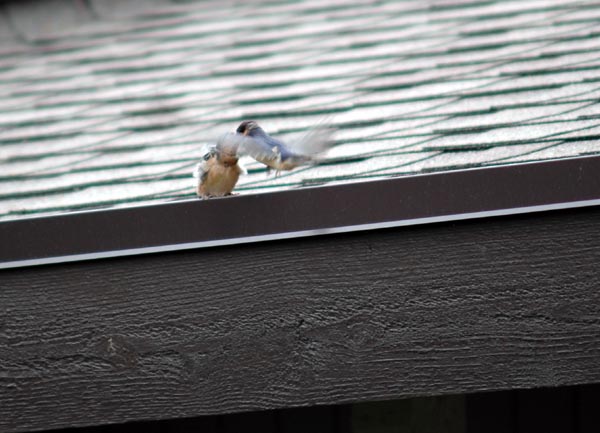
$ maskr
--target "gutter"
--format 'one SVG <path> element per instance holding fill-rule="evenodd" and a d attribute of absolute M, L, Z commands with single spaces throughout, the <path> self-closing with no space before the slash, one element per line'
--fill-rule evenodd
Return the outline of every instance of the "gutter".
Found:
<path fill-rule="evenodd" d="M 0 222 L 0 269 L 4 269 L 229 245 L 339 233 L 556 210 L 600 205 L 600 156 L 585 156 L 563 159 L 434 173 L 347 184 L 313 187 L 268 193 L 243 195 L 207 200 L 193 200 L 145 206 L 68 213 L 54 216 L 16 219 Z"/>

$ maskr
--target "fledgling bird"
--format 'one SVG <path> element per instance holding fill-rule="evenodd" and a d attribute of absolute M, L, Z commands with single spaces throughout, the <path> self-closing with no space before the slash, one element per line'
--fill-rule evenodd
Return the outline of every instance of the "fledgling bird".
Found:
<path fill-rule="evenodd" d="M 241 141 L 237 134 L 229 133 L 222 136 L 218 141 L 215 147 L 211 148 L 208 153 L 203 156 L 203 160 L 195 167 L 194 176 L 197 180 L 196 194 L 201 198 L 220 197 L 230 195 L 241 174 L 246 172 L 238 163 L 238 158 L 237 151 Z"/>
<path fill-rule="evenodd" d="M 239 134 L 252 139 L 243 142 L 242 150 L 258 161 L 277 171 L 291 170 L 301 165 L 316 162 L 315 156 L 324 151 L 330 143 L 330 139 L 332 131 L 330 128 L 315 128 L 308 133 L 302 140 L 289 145 L 268 135 L 255 121 L 243 121 L 238 127 L 236 131 Z"/>

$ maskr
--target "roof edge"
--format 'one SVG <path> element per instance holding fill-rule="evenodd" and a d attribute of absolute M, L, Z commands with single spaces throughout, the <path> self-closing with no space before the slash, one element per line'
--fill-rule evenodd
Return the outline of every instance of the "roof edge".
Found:
<path fill-rule="evenodd" d="M 12 268 L 209 247 L 367 230 L 592 206 L 600 205 L 600 156 L 584 156 L 554 160 L 434 173 L 347 184 L 304 188 L 261 194 L 243 195 L 207 200 L 193 200 L 145 206 L 69 213 L 53 216 L 0 221 L 0 269 Z"/>

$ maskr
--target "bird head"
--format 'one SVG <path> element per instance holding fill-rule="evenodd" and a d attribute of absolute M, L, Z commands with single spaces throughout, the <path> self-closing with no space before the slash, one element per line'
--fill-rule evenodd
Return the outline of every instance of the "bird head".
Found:
<path fill-rule="evenodd" d="M 260 126 L 254 121 L 250 120 L 248 121 L 244 121 L 240 124 L 236 130 L 236 132 L 245 136 L 252 135 L 253 131 L 257 131 L 261 130 Z"/>
<path fill-rule="evenodd" d="M 226 133 L 219 138 L 215 147 L 215 155 L 218 161 L 226 165 L 235 165 L 239 159 L 237 154 L 239 145 L 239 136 L 233 133 Z"/>

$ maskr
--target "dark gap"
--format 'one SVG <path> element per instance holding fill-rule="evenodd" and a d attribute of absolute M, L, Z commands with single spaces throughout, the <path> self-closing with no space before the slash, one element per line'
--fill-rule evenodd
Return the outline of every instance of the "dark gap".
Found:
<path fill-rule="evenodd" d="M 508 72 L 500 73 L 499 77 L 500 76 L 534 76 L 551 74 L 555 74 L 575 72 L 593 70 L 599 69 L 600 67 L 599 65 L 590 65 L 588 66 L 571 67 L 559 68 L 543 68 L 518 72 Z M 563 85 L 573 84 L 582 82 L 578 80 L 571 83 L 563 83 Z"/>
<path fill-rule="evenodd" d="M 176 18 L 187 17 L 188 15 L 187 11 L 180 11 L 182 12 L 172 11 L 168 12 L 162 11 L 156 12 L 145 12 L 139 15 L 137 15 L 133 18 L 137 21 L 150 21 L 158 19 L 165 19 Z M 179 23 L 180 25 L 184 23 Z"/>
<path fill-rule="evenodd" d="M 478 168 L 483 166 L 483 163 L 467 163 L 469 164 L 453 165 L 447 165 L 436 167 L 428 167 L 421 170 L 422 173 L 432 173 L 450 171 L 458 169 Z"/>
<path fill-rule="evenodd" d="M 326 158 L 318 161 L 316 165 L 322 166 L 335 165 L 352 163 L 365 161 L 371 158 L 371 156 L 349 156 L 347 157 L 338 157 Z"/>
<path fill-rule="evenodd" d="M 305 66 L 299 65 L 290 65 L 286 66 L 276 66 L 246 69 L 243 68 L 225 71 L 211 71 L 210 75 L 214 77 L 221 77 L 241 75 L 257 75 L 265 73 L 295 71 L 303 68 Z"/>
<path fill-rule="evenodd" d="M 517 93 L 533 91 L 559 88 L 563 87 L 569 83 L 550 83 L 543 85 L 535 85 L 523 87 L 503 89 L 497 90 L 477 91 L 455 95 L 455 96 L 468 97 L 477 97 L 499 95 L 507 94 L 512 93 Z M 444 95 L 447 96 L 453 96 L 451 95 Z"/>
<path fill-rule="evenodd" d="M 273 53 L 254 53 L 252 54 L 245 54 L 233 55 L 229 56 L 224 59 L 224 63 L 235 62 L 248 61 L 262 59 L 273 56 Z"/>
<path fill-rule="evenodd" d="M 286 102 L 300 100 L 304 99 L 304 95 L 288 95 L 284 96 L 277 96 L 267 97 L 255 98 L 251 100 L 239 100 L 234 103 L 241 106 L 250 105 L 254 105 L 264 103 Z M 314 96 L 312 95 L 305 95 L 308 96 Z"/>
<path fill-rule="evenodd" d="M 143 53 L 133 54 L 125 56 L 119 57 L 112 57 L 92 56 L 85 58 L 73 59 L 68 62 L 82 65 L 111 62 L 117 60 L 121 60 L 125 61 L 130 60 L 138 60 L 147 57 L 148 53 L 144 52 Z"/>
<path fill-rule="evenodd" d="M 586 141 L 593 140 L 599 140 L 600 138 L 600 134 L 591 134 L 587 135 L 583 135 L 574 137 L 570 137 L 560 138 L 566 142 Z"/>
<path fill-rule="evenodd" d="M 433 12 L 448 11 L 459 9 L 459 10 L 475 8 L 475 9 L 484 6 L 491 5 L 497 2 L 493 0 L 483 0 L 479 1 L 470 3 L 464 3 L 459 1 L 455 3 L 451 2 L 436 4 L 435 3 L 428 6 L 428 10 Z"/>
<path fill-rule="evenodd" d="M 255 90 L 260 89 L 277 88 L 291 86 L 299 83 L 296 81 L 275 81 L 273 82 L 268 82 L 256 84 L 239 84 L 234 87 L 242 91 L 245 90 Z"/>
<path fill-rule="evenodd" d="M 136 110 L 124 111 L 123 114 L 127 116 L 135 117 L 142 116 L 155 115 L 172 114 L 181 111 L 182 107 L 177 107 L 169 106 L 171 107 L 162 106 L 164 107 L 149 108 Z"/>
<path fill-rule="evenodd" d="M 458 34 L 460 36 L 471 37 L 475 37 L 488 36 L 504 34 L 514 30 L 513 28 L 498 28 L 494 29 L 485 29 L 474 31 L 459 31 Z"/>
<path fill-rule="evenodd" d="M 534 107 L 538 107 L 554 105 L 568 104 L 584 102 L 592 102 L 598 100 L 595 98 L 590 99 L 574 100 L 548 100 L 533 102 L 525 102 L 521 103 L 505 104 L 493 105 L 490 107 L 493 111 L 497 111 L 509 109 L 513 109 Z"/>
<path fill-rule="evenodd" d="M 422 68 L 416 68 L 412 69 L 408 69 L 397 71 L 382 72 L 376 73 L 370 76 L 372 78 L 382 78 L 396 76 L 400 76 L 409 75 L 426 71 L 428 69 Z M 400 57 L 398 61 L 401 61 Z"/>
<path fill-rule="evenodd" d="M 424 146 L 422 149 L 423 152 L 438 151 L 451 153 L 458 152 L 476 151 L 487 150 L 500 145 L 496 143 L 492 144 L 485 144 L 476 144 L 454 145 L 428 146 Z M 510 142 L 506 141 L 508 142 L 503 142 L 503 146 L 511 144 L 516 144 L 516 142 Z M 523 142 L 519 142 L 520 145 Z"/>
<path fill-rule="evenodd" d="M 79 131 L 75 132 L 50 134 L 31 135 L 26 137 L 14 138 L 10 138 L 0 139 L 0 145 L 5 144 L 17 144 L 21 143 L 42 141 L 49 140 L 63 139 L 68 138 L 72 138 L 82 134 L 83 131 Z"/>
<path fill-rule="evenodd" d="M 186 124 L 185 122 L 181 122 L 173 121 L 173 122 L 161 124 L 162 123 L 149 124 L 149 125 L 126 127 L 122 127 L 118 128 L 118 131 L 144 132 L 163 130 L 179 126 Z"/>
<path fill-rule="evenodd" d="M 509 127 L 514 126 L 519 126 L 520 124 L 518 121 L 513 123 L 501 123 L 481 125 L 467 126 L 468 127 L 450 128 L 434 129 L 432 134 L 451 135 L 457 135 L 464 134 L 485 132 L 493 129 Z"/>
<path fill-rule="evenodd" d="M 95 75 L 118 74 L 123 74 L 141 72 L 146 72 L 166 70 L 175 69 L 173 68 L 182 65 L 174 62 L 169 64 L 163 65 L 150 65 L 152 64 L 137 66 L 133 65 L 129 66 L 116 67 L 103 69 L 98 69 L 91 71 Z"/>
<path fill-rule="evenodd" d="M 510 44 L 502 43 L 491 43 L 487 44 L 475 45 L 470 46 L 450 48 L 445 51 L 446 54 L 453 54 L 470 52 L 474 51 L 493 50 L 500 49 L 505 47 Z"/>
<path fill-rule="evenodd" d="M 306 109 L 295 111 L 286 111 L 288 112 L 275 111 L 259 113 L 255 113 L 249 112 L 244 114 L 241 118 L 260 118 L 264 119 L 269 118 L 275 118 L 294 117 L 298 116 L 321 115 L 325 116 L 331 114 L 335 113 L 339 113 L 347 111 L 354 107 L 333 107 L 331 108 L 322 108 Z"/>
<path fill-rule="evenodd" d="M 46 118 L 34 119 L 25 121 L 21 121 L 6 123 L 0 123 L 0 129 L 9 128 L 19 128 L 35 126 L 42 126 L 56 123 L 61 121 L 66 120 L 63 116 L 62 118 Z"/>
<path fill-rule="evenodd" d="M 380 45 L 383 43 L 379 41 L 374 41 L 372 42 L 359 42 L 353 43 L 349 45 L 346 48 L 350 50 L 353 49 L 359 49 L 368 48 Z"/>
<path fill-rule="evenodd" d="M 236 48 L 241 48 L 257 46 L 263 46 L 271 44 L 275 41 L 277 41 L 275 39 L 257 40 L 250 40 L 244 39 L 246 40 L 240 40 L 236 41 L 231 45 Z M 295 39 L 293 38 L 288 38 L 291 39 Z"/>

